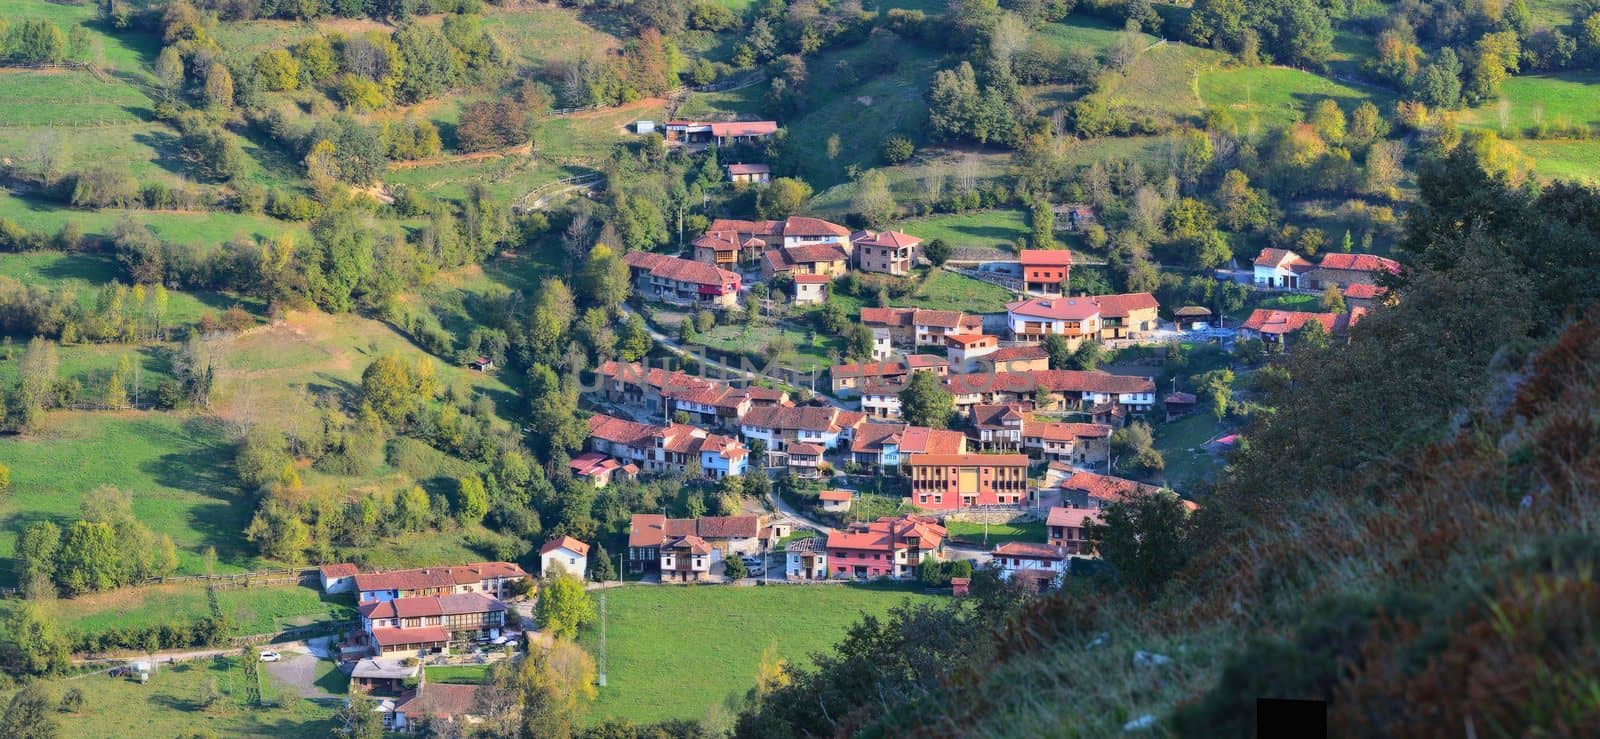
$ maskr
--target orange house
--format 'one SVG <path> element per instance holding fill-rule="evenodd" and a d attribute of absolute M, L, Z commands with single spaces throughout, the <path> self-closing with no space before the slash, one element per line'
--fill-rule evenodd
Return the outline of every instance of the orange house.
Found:
<path fill-rule="evenodd" d="M 952 510 L 978 505 L 1015 505 L 1024 502 L 1027 496 L 1029 457 L 1021 454 L 967 454 L 926 454 L 913 456 L 906 462 L 911 482 L 911 503 L 922 508 Z"/>

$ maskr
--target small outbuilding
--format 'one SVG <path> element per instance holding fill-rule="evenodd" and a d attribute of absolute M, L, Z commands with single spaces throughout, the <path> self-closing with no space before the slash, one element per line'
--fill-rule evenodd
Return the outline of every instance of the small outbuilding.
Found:
<path fill-rule="evenodd" d="M 1194 394 L 1175 391 L 1164 396 L 1163 401 L 1167 421 L 1190 414 L 1194 411 L 1197 405 L 1197 399 Z"/>
<path fill-rule="evenodd" d="M 319 571 L 321 585 L 324 592 L 330 594 L 348 592 L 354 592 L 354 577 L 359 573 L 356 565 L 352 563 L 338 563 L 320 566 Z"/>
<path fill-rule="evenodd" d="M 541 576 L 550 576 L 558 569 L 582 579 L 587 570 L 587 555 L 590 549 L 589 545 L 569 536 L 562 536 L 549 541 L 540 548 Z"/>
<path fill-rule="evenodd" d="M 1184 306 L 1175 311 L 1174 318 L 1180 329 L 1189 330 L 1202 330 L 1209 327 L 1213 314 L 1211 310 L 1203 306 Z"/>

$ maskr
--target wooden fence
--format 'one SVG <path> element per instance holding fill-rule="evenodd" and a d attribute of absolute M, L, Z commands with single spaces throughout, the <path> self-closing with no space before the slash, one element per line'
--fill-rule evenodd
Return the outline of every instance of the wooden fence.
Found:
<path fill-rule="evenodd" d="M 217 589 L 237 589 L 289 585 L 320 585 L 320 573 L 316 568 L 302 569 L 281 569 L 217 575 L 192 575 L 152 578 L 129 584 L 123 587 L 134 587 L 165 584 L 194 583 L 206 583 Z M 21 589 L 14 587 L 0 587 L 0 598 L 21 597 Z"/>
<path fill-rule="evenodd" d="M 558 188 L 568 186 L 578 186 L 597 183 L 604 179 L 604 175 L 600 173 L 591 173 L 563 178 L 540 186 L 530 191 L 516 200 L 512 205 L 513 211 L 520 213 L 529 210 L 541 193 L 550 192 Z"/>

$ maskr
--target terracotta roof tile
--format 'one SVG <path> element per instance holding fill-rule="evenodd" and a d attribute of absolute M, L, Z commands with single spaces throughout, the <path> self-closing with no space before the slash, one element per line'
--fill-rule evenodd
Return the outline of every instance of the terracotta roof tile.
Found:
<path fill-rule="evenodd" d="M 1023 267 L 1050 267 L 1069 266 L 1073 263 L 1071 250 L 1062 249 L 1052 250 L 1040 249 L 1022 249 L 1019 255 L 1019 261 Z"/>
<path fill-rule="evenodd" d="M 551 540 L 542 546 L 540 550 L 540 554 L 545 554 L 563 548 L 567 549 L 581 556 L 587 556 L 589 549 L 589 545 L 570 536 L 563 536 Z"/>
<path fill-rule="evenodd" d="M 1400 263 L 1392 259 L 1370 254 L 1358 254 L 1334 252 L 1325 254 L 1319 266 L 1324 269 L 1370 272 L 1381 272 L 1398 273 L 1401 269 Z"/>

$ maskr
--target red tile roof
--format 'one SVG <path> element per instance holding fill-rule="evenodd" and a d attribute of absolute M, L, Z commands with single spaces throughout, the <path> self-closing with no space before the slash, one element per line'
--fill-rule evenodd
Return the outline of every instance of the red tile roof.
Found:
<path fill-rule="evenodd" d="M 1032 409 L 1032 404 L 1024 402 L 988 405 L 980 404 L 972 406 L 971 415 L 973 426 L 979 429 L 1002 429 L 1007 428 L 1006 421 L 1013 422 L 1012 428 L 1016 428 L 1024 422 L 1027 415 Z"/>
<path fill-rule="evenodd" d="M 405 714 L 413 723 L 417 717 L 426 716 L 438 718 L 452 718 L 470 714 L 475 705 L 478 686 L 473 685 L 442 683 L 423 683 L 414 691 L 395 705 L 395 712 Z"/>
<path fill-rule="evenodd" d="M 644 446 L 657 429 L 657 427 L 603 414 L 595 414 L 588 419 L 589 436 L 609 442 L 631 446 Z"/>
<path fill-rule="evenodd" d="M 1015 394 L 1029 393 L 1040 387 L 1052 392 L 1103 393 L 1153 393 L 1155 389 L 1152 378 L 1126 375 L 1119 375 L 1098 371 L 1062 370 L 1034 370 L 1018 372 L 976 373 L 953 375 L 944 379 L 944 387 L 959 395 L 1002 391 Z"/>
<path fill-rule="evenodd" d="M 319 568 L 322 577 L 329 578 L 338 578 L 351 577 L 359 573 L 359 569 L 354 563 L 338 563 L 334 564 L 324 565 Z"/>
<path fill-rule="evenodd" d="M 1048 359 L 1048 352 L 1041 346 L 1015 346 L 1013 347 L 1004 347 L 984 358 L 992 362 L 1000 362 L 1022 360 Z"/>
<path fill-rule="evenodd" d="M 540 555 L 564 548 L 586 558 L 589 549 L 589 545 L 570 536 L 562 536 L 551 540 L 542 546 L 540 550 Z"/>
<path fill-rule="evenodd" d="M 692 554 L 706 555 L 710 553 L 711 547 L 705 540 L 698 536 L 690 535 L 686 535 L 675 539 L 669 543 L 665 544 L 663 548 L 670 549 L 686 549 Z"/>
<path fill-rule="evenodd" d="M 873 234 L 869 232 L 861 238 L 856 239 L 854 243 L 861 245 L 895 248 L 910 247 L 920 244 L 921 239 L 901 232 L 893 231 L 884 231 Z"/>
<path fill-rule="evenodd" d="M 1152 294 L 1146 292 L 1134 293 L 1096 296 L 1092 298 L 1100 307 L 1102 316 L 1108 318 L 1127 318 L 1134 310 L 1155 310 L 1160 306 Z"/>
<path fill-rule="evenodd" d="M 845 490 L 823 490 L 818 495 L 820 500 L 832 502 L 847 502 L 853 500 L 854 495 L 851 491 Z"/>
<path fill-rule="evenodd" d="M 947 310 L 930 310 L 918 309 L 914 312 L 912 321 L 915 326 L 930 326 L 947 328 L 958 328 L 963 326 L 964 315 L 961 311 Z"/>
<path fill-rule="evenodd" d="M 884 443 L 898 444 L 903 437 L 903 433 L 909 425 L 902 423 L 889 423 L 876 422 L 862 424 L 852 436 L 851 447 L 851 452 L 874 453 L 881 452 Z"/>
<path fill-rule="evenodd" d="M 1019 255 L 1019 261 L 1023 267 L 1049 267 L 1070 266 L 1072 262 L 1072 253 L 1065 249 L 1054 250 L 1034 249 L 1022 249 Z"/>
<path fill-rule="evenodd" d="M 1361 283 L 1353 283 L 1344 288 L 1342 293 L 1345 298 L 1354 299 L 1375 299 L 1383 295 L 1387 292 L 1387 288 L 1380 286 Z"/>
<path fill-rule="evenodd" d="M 803 406 L 772 406 L 753 408 L 740 419 L 741 426 L 782 430 L 800 430 L 820 432 L 838 432 L 844 426 L 852 425 L 852 420 L 861 415 L 829 407 Z"/>
<path fill-rule="evenodd" d="M 1370 254 L 1356 254 L 1335 252 L 1324 255 L 1319 266 L 1324 269 L 1342 270 L 1368 272 L 1381 272 L 1398 273 L 1401 269 L 1400 263 L 1392 259 Z"/>
<path fill-rule="evenodd" d="M 1007 311 L 1017 315 L 1059 320 L 1083 321 L 1099 315 L 1101 311 L 1100 305 L 1095 300 L 1088 298 L 1034 298 L 1006 304 Z"/>
<path fill-rule="evenodd" d="M 788 264 L 802 264 L 839 261 L 847 261 L 848 257 L 843 248 L 837 244 L 809 244 L 783 248 L 780 252 Z"/>
<path fill-rule="evenodd" d="M 823 447 L 816 445 L 804 443 L 792 443 L 787 445 L 786 449 L 791 456 L 820 456 L 825 451 Z"/>
<path fill-rule="evenodd" d="M 916 310 L 906 308 L 888 308 L 862 307 L 860 313 L 861 322 L 870 326 L 874 325 L 892 327 L 910 327 Z"/>
<path fill-rule="evenodd" d="M 1297 272 L 1304 272 L 1315 266 L 1297 254 L 1288 250 L 1273 248 L 1265 248 L 1254 261 L 1254 266 L 1273 268 L 1287 268 Z"/>
<path fill-rule="evenodd" d="M 754 515 L 723 517 L 704 517 L 697 519 L 670 519 L 658 514 L 636 514 L 631 517 L 628 546 L 636 548 L 661 547 L 665 541 L 678 537 L 692 536 L 713 539 L 753 538 L 759 535 L 761 528 L 761 517 Z"/>
<path fill-rule="evenodd" d="M 905 365 L 899 362 L 889 362 L 852 363 L 839 365 L 830 368 L 830 375 L 836 379 L 866 377 L 889 377 L 905 375 L 909 371 Z"/>
<path fill-rule="evenodd" d="M 713 122 L 709 124 L 711 134 L 716 137 L 737 136 L 759 136 L 775 134 L 778 129 L 778 124 L 774 121 L 753 121 L 751 122 Z"/>
<path fill-rule="evenodd" d="M 635 251 L 624 256 L 624 261 L 632 268 L 648 271 L 653 277 L 698 285 L 717 285 L 736 284 L 740 278 L 737 274 L 705 263 L 649 252 L 641 252 Z"/>
<path fill-rule="evenodd" d="M 948 362 L 948 357 L 934 354 L 910 354 L 903 357 L 904 361 L 912 370 L 931 369 L 947 366 Z"/>
<path fill-rule="evenodd" d="M 1241 326 L 1242 329 L 1254 331 L 1265 334 L 1278 335 L 1292 333 L 1312 321 L 1320 322 L 1330 334 L 1334 331 L 1338 317 L 1333 313 L 1318 313 L 1269 309 L 1256 309 Z"/>
<path fill-rule="evenodd" d="M 846 530 L 836 530 L 829 533 L 827 539 L 827 549 L 831 552 L 836 549 L 841 549 L 891 552 L 907 546 L 907 537 L 916 536 L 919 540 L 919 549 L 937 549 L 947 535 L 947 530 L 930 519 L 916 516 L 905 516 L 899 518 L 885 517 L 869 523 L 856 523 Z"/>
<path fill-rule="evenodd" d="M 771 171 L 769 165 L 757 163 L 758 164 L 733 164 L 727 165 L 727 169 L 730 175 L 755 174 L 765 174 Z"/>
<path fill-rule="evenodd" d="M 1058 549 L 1047 544 L 1028 542 L 1011 541 L 1000 544 L 993 549 L 993 555 L 1022 558 L 1057 561 L 1064 559 L 1065 555 Z"/>
<path fill-rule="evenodd" d="M 741 244 L 736 233 L 721 231 L 717 232 L 709 231 L 693 240 L 692 245 L 699 248 L 709 248 L 715 251 L 739 251 Z"/>
<path fill-rule="evenodd" d="M 1085 493 L 1091 498 L 1106 502 L 1121 500 L 1139 492 L 1156 492 L 1158 487 L 1122 478 L 1077 470 L 1060 484 L 1063 491 L 1080 491 Z"/>
<path fill-rule="evenodd" d="M 1039 421 L 1029 418 L 1024 423 L 1023 436 L 1027 438 L 1038 438 L 1049 441 L 1074 441 L 1079 438 L 1108 438 L 1113 430 L 1110 426 L 1101 424 Z"/>
<path fill-rule="evenodd" d="M 1101 513 L 1095 509 L 1060 507 L 1051 507 L 1045 524 L 1050 527 L 1064 527 L 1081 528 L 1090 522 L 1098 522 Z"/>
<path fill-rule="evenodd" d="M 947 344 L 962 346 L 973 344 L 977 344 L 986 341 L 998 343 L 997 337 L 981 334 L 950 334 L 945 337 Z"/>
<path fill-rule="evenodd" d="M 966 436 L 959 431 L 939 430 L 916 426 L 908 426 L 903 433 L 900 445 L 901 452 L 907 454 L 922 454 L 953 455 L 962 453 L 965 447 Z"/>
<path fill-rule="evenodd" d="M 819 218 L 799 216 L 793 216 L 783 222 L 782 235 L 786 238 L 815 236 L 819 237 L 830 236 L 845 238 L 850 237 L 850 231 L 845 227 Z"/>
<path fill-rule="evenodd" d="M 793 276 L 793 280 L 799 284 L 827 284 L 833 279 L 831 276 L 823 274 L 799 274 Z"/>
<path fill-rule="evenodd" d="M 762 235 L 775 236 L 781 233 L 782 221 L 749 221 L 729 219 L 715 219 L 707 231 L 731 231 L 740 234 Z"/>

